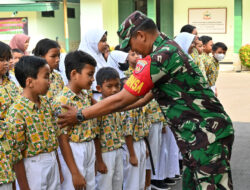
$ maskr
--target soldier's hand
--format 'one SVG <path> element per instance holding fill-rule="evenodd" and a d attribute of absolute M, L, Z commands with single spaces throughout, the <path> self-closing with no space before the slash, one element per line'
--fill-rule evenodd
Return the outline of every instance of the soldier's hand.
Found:
<path fill-rule="evenodd" d="M 67 126 L 72 126 L 78 123 L 77 116 L 76 118 L 77 114 L 77 109 L 75 107 L 67 105 L 62 105 L 62 108 L 66 109 L 68 111 L 64 113 L 58 115 L 58 122 L 57 122 L 60 128 L 63 128 Z"/>

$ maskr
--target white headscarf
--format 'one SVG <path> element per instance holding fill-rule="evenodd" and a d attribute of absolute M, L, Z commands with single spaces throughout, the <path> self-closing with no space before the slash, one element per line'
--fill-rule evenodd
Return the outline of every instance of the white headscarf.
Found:
<path fill-rule="evenodd" d="M 103 36 L 107 31 L 106 31 L 102 29 L 89 29 L 84 35 L 82 39 L 78 49 L 88 53 L 96 60 L 97 64 L 95 71 L 95 76 L 96 74 L 100 68 L 105 67 L 109 66 L 108 65 L 104 58 L 102 54 L 98 49 L 98 44 Z M 95 80 L 92 85 L 92 89 L 95 90 L 96 90 L 96 80 Z"/>
<path fill-rule="evenodd" d="M 115 69 L 116 69 L 119 74 L 120 78 L 124 78 L 126 77 L 124 73 L 119 68 L 119 63 L 126 63 L 127 57 L 128 57 L 128 53 L 123 52 L 121 51 L 115 50 L 111 52 L 110 53 L 108 57 L 107 62 L 109 66 L 114 68 Z"/>
<path fill-rule="evenodd" d="M 185 32 L 181 32 L 183 33 L 178 34 L 174 40 L 182 49 L 187 55 L 188 53 L 189 47 L 190 47 L 195 37 L 195 35 Z"/>

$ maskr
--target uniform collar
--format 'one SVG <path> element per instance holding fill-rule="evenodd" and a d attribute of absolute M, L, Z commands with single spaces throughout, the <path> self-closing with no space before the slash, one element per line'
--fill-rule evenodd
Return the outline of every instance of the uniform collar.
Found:
<path fill-rule="evenodd" d="M 23 96 L 21 96 L 20 101 L 22 103 L 31 110 L 33 110 L 31 111 L 39 109 L 37 105 L 33 102 L 27 98 Z M 40 104 L 41 108 L 42 108 L 44 104 L 45 98 L 41 96 L 39 96 L 40 102 Z"/>
<path fill-rule="evenodd" d="M 82 89 L 81 93 L 82 97 L 79 96 L 72 91 L 68 86 L 64 86 L 63 90 L 63 94 L 67 95 L 66 94 L 68 95 L 66 96 L 72 100 L 76 100 L 83 99 L 84 96 L 86 95 L 84 91 Z"/>

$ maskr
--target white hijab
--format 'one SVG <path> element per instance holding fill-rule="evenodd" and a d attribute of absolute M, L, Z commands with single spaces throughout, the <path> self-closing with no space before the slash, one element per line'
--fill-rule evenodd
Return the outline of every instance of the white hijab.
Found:
<path fill-rule="evenodd" d="M 98 44 L 103 36 L 107 31 L 106 31 L 102 29 L 91 29 L 87 31 L 82 38 L 81 42 L 78 49 L 88 53 L 96 60 L 97 64 L 95 71 L 95 76 L 96 74 L 100 68 L 105 67 L 109 66 L 108 65 L 104 58 L 102 54 L 98 49 Z M 96 80 L 95 80 L 92 85 L 92 89 L 95 90 L 96 90 Z"/>
<path fill-rule="evenodd" d="M 116 69 L 119 74 L 120 78 L 122 78 L 126 77 L 124 73 L 119 68 L 119 63 L 126 63 L 127 57 L 128 57 L 128 53 L 127 53 L 121 51 L 115 50 L 111 52 L 110 53 L 108 57 L 107 62 L 109 66 L 114 68 L 115 69 Z"/>
<path fill-rule="evenodd" d="M 185 32 L 181 32 L 183 33 L 178 34 L 174 40 L 182 49 L 187 55 L 188 53 L 189 47 L 190 47 L 195 37 L 195 35 Z"/>

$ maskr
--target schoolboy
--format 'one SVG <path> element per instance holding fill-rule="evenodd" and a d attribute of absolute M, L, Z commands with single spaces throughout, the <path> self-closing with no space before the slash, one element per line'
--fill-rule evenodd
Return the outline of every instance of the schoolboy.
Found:
<path fill-rule="evenodd" d="M 102 117 L 99 117 L 97 121 L 98 125 L 97 130 L 97 136 L 95 140 L 96 150 L 96 165 L 97 169 L 96 184 L 96 190 L 121 190 L 123 182 L 123 153 L 121 148 L 124 141 L 122 137 L 122 130 L 120 113 L 116 112 Z M 97 89 L 102 95 L 101 99 L 104 99 L 119 92 L 120 90 L 120 81 L 119 74 L 114 68 L 108 67 L 104 67 L 98 71 L 96 75 L 97 85 Z"/>
<path fill-rule="evenodd" d="M 61 153 L 59 151 L 59 158 L 61 162 L 64 181 L 61 186 L 61 190 L 83 189 L 90 190 L 94 190 L 95 186 L 95 147 L 94 142 L 95 134 L 96 120 L 89 120 L 81 123 L 83 119 L 81 114 L 77 116 L 79 123 L 73 126 L 70 126 L 62 129 L 59 138 L 60 149 Z M 55 99 L 53 103 L 53 109 L 58 113 L 66 111 L 60 105 L 66 104 L 71 105 L 80 110 L 92 105 L 93 102 L 92 95 L 85 90 L 89 90 L 94 80 L 94 77 L 96 62 L 93 57 L 86 53 L 81 51 L 75 51 L 68 54 L 65 58 L 65 63 L 66 75 L 69 81 L 68 85 L 64 87 Z"/>
<path fill-rule="evenodd" d="M 144 138 L 148 136 L 149 132 L 148 123 L 146 123 L 146 119 L 142 108 L 141 107 L 126 111 L 122 114 L 122 118 L 123 134 L 125 137 L 124 154 L 123 162 L 124 166 L 124 175 L 123 190 L 129 190 L 133 189 L 144 190 L 145 186 L 146 170 L 146 150 L 147 152 L 145 141 L 144 143 Z M 123 81 L 126 82 L 126 80 Z"/>
<path fill-rule="evenodd" d="M 198 66 L 204 77 L 207 82 L 207 77 L 206 73 L 205 66 L 204 64 L 201 56 L 203 52 L 203 45 L 202 41 L 198 38 L 195 42 L 195 48 L 194 46 L 193 50 L 191 54 L 192 59 L 193 58 L 194 63 Z"/>
<path fill-rule="evenodd" d="M 19 186 L 21 190 L 28 189 L 32 190 L 49 189 L 60 190 L 60 178 L 58 162 L 56 154 L 56 151 L 58 147 L 58 141 L 57 139 L 59 130 L 55 127 L 55 123 L 53 116 L 52 108 L 49 103 L 49 101 L 42 96 L 46 94 L 50 85 L 49 76 L 50 70 L 46 60 L 32 56 L 23 56 L 15 66 L 15 75 L 19 83 L 23 89 L 23 93 L 12 105 L 9 109 L 6 119 L 6 121 L 10 123 L 15 127 L 17 134 L 17 144 L 21 151 L 22 151 L 23 159 L 16 164 L 14 166 Z"/>

